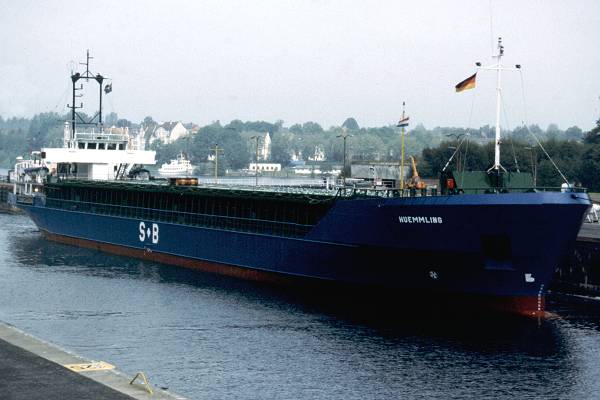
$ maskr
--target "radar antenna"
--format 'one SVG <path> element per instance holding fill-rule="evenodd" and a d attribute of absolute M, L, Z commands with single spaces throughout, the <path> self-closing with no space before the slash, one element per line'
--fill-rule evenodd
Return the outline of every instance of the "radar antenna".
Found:
<path fill-rule="evenodd" d="M 73 141 L 75 137 L 76 125 L 95 126 L 103 129 L 102 112 L 103 82 L 108 79 L 100 74 L 94 75 L 90 70 L 90 60 L 94 58 L 90 56 L 89 50 L 86 51 L 86 63 L 78 63 L 85 66 L 85 71 L 81 73 L 79 72 L 71 72 L 72 87 L 72 104 L 67 104 L 67 108 L 71 109 L 70 134 L 71 141 Z M 91 79 L 95 80 L 99 85 L 99 107 L 95 114 L 90 119 L 76 111 L 83 108 L 83 103 L 82 101 L 78 107 L 76 104 L 76 99 L 84 96 L 76 92 L 83 90 L 83 83 L 80 81 L 84 79 L 87 83 Z M 112 84 L 106 86 L 104 91 L 108 94 L 112 89 Z M 76 85 L 79 81 L 79 86 Z"/>

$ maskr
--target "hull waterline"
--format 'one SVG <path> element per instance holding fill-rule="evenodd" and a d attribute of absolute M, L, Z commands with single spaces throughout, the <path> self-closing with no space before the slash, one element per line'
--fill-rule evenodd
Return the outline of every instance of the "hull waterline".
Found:
<path fill-rule="evenodd" d="M 481 198 L 464 195 L 463 199 L 437 199 L 389 201 L 339 201 L 317 225 L 302 239 L 193 226 L 157 221 L 93 214 L 86 212 L 50 208 L 43 205 L 25 206 L 26 210 L 48 239 L 64 243 L 244 279 L 296 286 L 310 286 L 310 282 L 331 285 L 349 285 L 355 287 L 380 288 L 399 297 L 416 294 L 420 299 L 443 298 L 449 301 L 457 300 L 461 307 L 484 308 L 537 317 L 544 316 L 544 294 L 556 266 L 572 249 L 588 200 L 562 196 L 534 196 L 515 205 L 515 198 L 489 197 L 493 202 L 481 203 Z M 495 238 L 502 234 L 509 238 L 510 256 L 507 260 L 501 252 L 507 249 L 485 249 L 487 237 Z M 476 222 L 483 215 L 501 222 L 494 228 Z M 398 221 L 408 214 L 426 216 L 412 223 Z M 348 224 L 340 224 L 340 220 L 347 219 L 350 212 L 353 216 L 353 229 L 348 231 Z M 147 227 L 147 233 L 141 234 L 141 226 Z M 453 221 L 466 220 L 463 226 Z"/>

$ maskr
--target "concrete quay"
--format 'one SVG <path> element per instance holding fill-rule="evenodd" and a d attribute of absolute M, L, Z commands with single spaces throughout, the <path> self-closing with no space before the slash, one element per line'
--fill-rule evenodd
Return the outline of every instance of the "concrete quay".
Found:
<path fill-rule="evenodd" d="M 555 277 L 550 289 L 555 292 L 593 296 L 600 296 L 600 224 L 596 223 L 584 223 L 578 235 L 574 253 L 570 259 L 559 266 L 556 272 Z"/>
<path fill-rule="evenodd" d="M 124 400 L 138 399 L 143 400 L 155 399 L 166 400 L 180 400 L 185 398 L 145 384 L 144 379 L 140 376 L 131 384 L 133 376 L 127 376 L 108 363 L 88 360 L 70 353 L 56 346 L 32 336 L 10 325 L 0 322 L 0 397 L 4 399 L 19 400 L 61 400 L 65 399 Z"/>

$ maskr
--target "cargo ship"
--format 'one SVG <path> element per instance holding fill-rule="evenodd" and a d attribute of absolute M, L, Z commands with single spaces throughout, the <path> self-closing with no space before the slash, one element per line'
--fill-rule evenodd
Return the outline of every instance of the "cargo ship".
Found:
<path fill-rule="evenodd" d="M 557 266 L 572 253 L 576 237 L 590 203 L 587 193 L 570 188 L 565 191 L 545 191 L 531 187 L 531 180 L 522 174 L 505 171 L 499 163 L 499 127 L 497 123 L 496 163 L 489 171 L 477 172 L 444 171 L 439 187 L 359 188 L 339 187 L 334 190 L 224 186 L 199 184 L 193 179 L 145 180 L 112 179 L 108 180 L 76 179 L 64 165 L 57 165 L 62 174 L 48 174 L 41 191 L 17 197 L 17 205 L 26 211 L 45 237 L 54 241 L 240 278 L 299 286 L 317 282 L 324 285 L 346 285 L 357 290 L 372 288 L 401 296 L 410 293 L 425 299 L 436 297 L 444 302 L 467 297 L 470 305 L 536 317 L 544 316 L 546 290 Z M 75 131 L 77 121 L 74 116 L 69 127 L 71 133 Z M 66 135 L 74 147 L 79 146 L 73 135 Z M 496 71 L 500 74 L 501 43 Z"/>

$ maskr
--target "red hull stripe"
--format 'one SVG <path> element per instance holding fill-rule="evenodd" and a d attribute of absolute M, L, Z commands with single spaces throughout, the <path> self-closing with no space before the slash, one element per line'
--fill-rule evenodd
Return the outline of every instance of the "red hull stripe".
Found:
<path fill-rule="evenodd" d="M 55 234 L 45 231 L 41 231 L 47 239 L 57 242 L 106 252 L 122 256 L 132 257 L 159 263 L 174 265 L 186 268 L 248 280 L 281 285 L 290 285 L 302 280 L 310 281 L 306 278 L 288 276 L 272 272 L 234 266 L 225 264 L 210 262 L 162 253 L 94 241 Z M 546 317 L 544 296 L 463 296 L 468 299 L 467 304 L 474 304 L 488 309 L 531 317 L 540 318 Z M 448 294 L 447 299 L 457 296 Z"/>
<path fill-rule="evenodd" d="M 292 278 L 271 272 L 233 266 L 225 264 L 210 262 L 167 254 L 100 242 L 60 235 L 44 231 L 42 232 L 47 239 L 57 242 L 106 252 L 122 256 L 127 256 L 160 263 L 174 265 L 186 268 L 249 280 L 256 281 L 279 284 L 291 284 Z"/>

